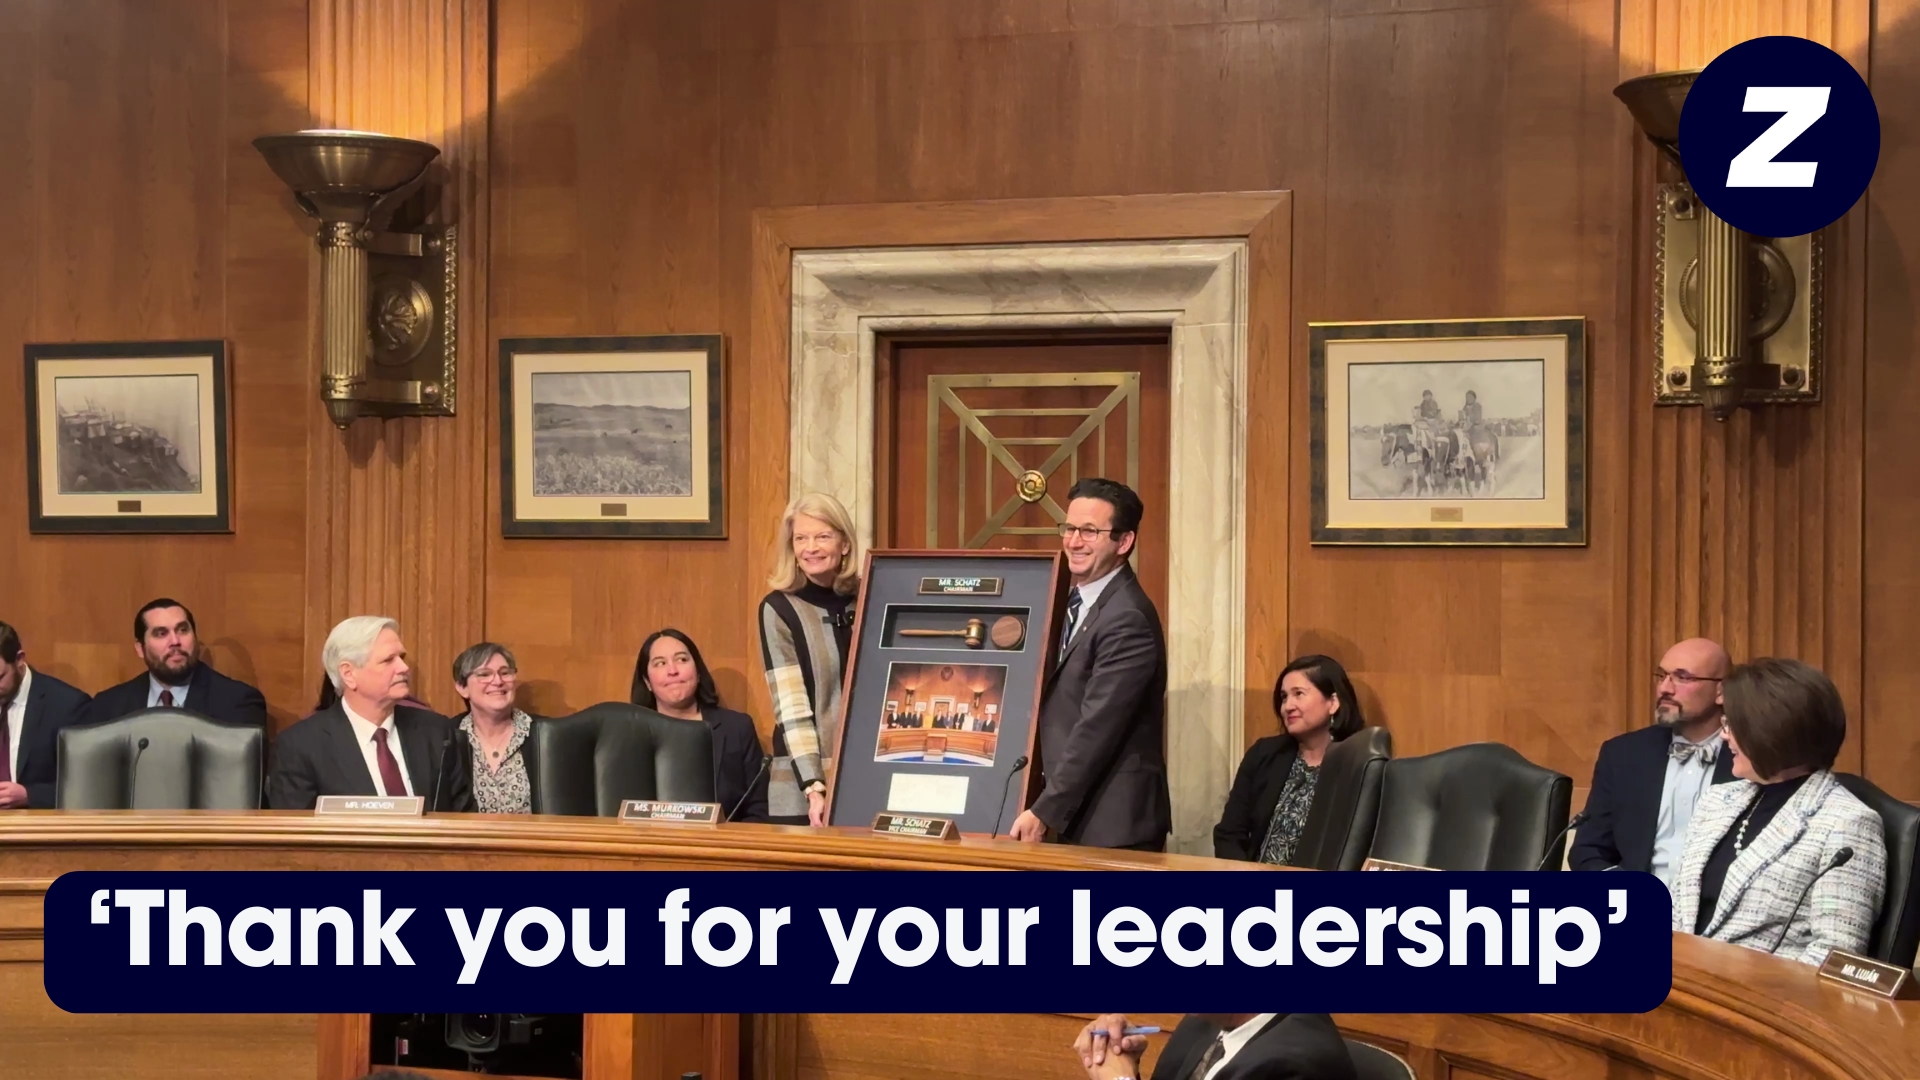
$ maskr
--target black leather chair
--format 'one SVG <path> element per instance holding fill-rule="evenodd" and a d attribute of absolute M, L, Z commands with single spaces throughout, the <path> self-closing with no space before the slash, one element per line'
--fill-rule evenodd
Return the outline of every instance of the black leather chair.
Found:
<path fill-rule="evenodd" d="M 58 735 L 55 804 L 58 809 L 258 809 L 261 805 L 267 737 L 261 728 L 248 724 L 229 724 L 177 708 L 150 708 L 109 721 L 63 728 Z"/>
<path fill-rule="evenodd" d="M 1324 755 L 1311 806 L 1292 865 L 1324 870 L 1358 870 L 1367 857 L 1374 838 L 1387 764 L 1391 756 L 1391 735 L 1385 728 L 1367 727 L 1330 746 Z"/>
<path fill-rule="evenodd" d="M 1886 886 L 1880 915 L 1869 941 L 1868 954 L 1873 958 L 1905 966 L 1913 964 L 1920 941 L 1920 872 L 1920 809 L 1889 795 L 1868 780 L 1854 774 L 1836 773 L 1836 779 L 1850 792 L 1879 814 L 1883 823 L 1887 851 Z"/>
<path fill-rule="evenodd" d="M 1394 759 L 1387 764 L 1379 820 L 1370 853 L 1373 858 L 1442 870 L 1534 870 L 1542 861 L 1555 870 L 1561 866 L 1565 837 L 1556 838 L 1569 822 L 1571 778 L 1533 764 L 1511 748 L 1495 742 L 1460 746 L 1426 756 Z"/>
<path fill-rule="evenodd" d="M 707 724 L 670 718 L 648 709 L 624 703 L 602 703 L 565 718 L 539 720 L 532 726 L 531 738 L 535 746 L 532 809 L 535 814 L 617 817 L 623 801 L 633 799 L 710 802 L 714 799 L 711 734 Z"/>
<path fill-rule="evenodd" d="M 1357 1080 L 1416 1080 L 1416 1074 L 1409 1063 L 1394 1053 L 1373 1045 L 1342 1036 L 1354 1064 Z"/>

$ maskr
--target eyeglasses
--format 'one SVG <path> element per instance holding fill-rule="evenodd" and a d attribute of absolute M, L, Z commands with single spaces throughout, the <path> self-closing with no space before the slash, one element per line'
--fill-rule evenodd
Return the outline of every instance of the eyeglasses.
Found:
<path fill-rule="evenodd" d="M 1701 683 L 1711 682 L 1716 683 L 1724 681 L 1719 678 L 1700 676 L 1683 670 L 1670 672 L 1657 668 L 1652 672 L 1657 685 L 1671 679 L 1678 685 L 1683 687 Z"/>
<path fill-rule="evenodd" d="M 1090 526 L 1079 526 L 1063 522 L 1058 527 L 1058 533 L 1064 539 L 1077 534 L 1084 540 L 1092 541 L 1104 536 L 1110 535 L 1117 530 L 1106 529 Z"/>
<path fill-rule="evenodd" d="M 505 683 L 513 681 L 517 675 L 517 669 L 511 668 L 505 668 L 496 670 L 479 670 L 474 672 L 471 677 L 476 682 L 484 684 L 492 682 Z"/>

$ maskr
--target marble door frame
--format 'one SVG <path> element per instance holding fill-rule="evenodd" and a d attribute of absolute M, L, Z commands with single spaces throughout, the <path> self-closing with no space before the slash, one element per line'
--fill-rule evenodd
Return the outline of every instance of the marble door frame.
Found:
<path fill-rule="evenodd" d="M 1169 769 L 1174 808 L 1172 850 L 1211 853 L 1210 835 L 1245 743 L 1243 709 L 1256 697 L 1247 687 L 1248 381 L 1254 241 L 1225 231 L 1219 236 L 1135 241 L 1102 236 L 1071 242 L 882 244 L 788 248 L 783 359 L 788 391 L 787 478 L 779 500 L 807 490 L 824 490 L 843 500 L 853 514 L 863 549 L 873 536 L 875 351 L 877 336 L 888 332 L 992 328 L 1164 327 L 1170 332 L 1170 490 L 1168 551 Z M 773 336 L 756 321 L 754 367 L 768 376 L 771 358 L 758 352 Z M 1285 211 L 1285 195 L 1271 193 L 1257 224 Z"/>

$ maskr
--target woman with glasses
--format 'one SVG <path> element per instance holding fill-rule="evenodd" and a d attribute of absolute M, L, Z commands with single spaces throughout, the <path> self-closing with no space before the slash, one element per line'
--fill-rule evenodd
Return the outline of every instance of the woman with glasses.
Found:
<path fill-rule="evenodd" d="M 456 721 L 461 737 L 454 740 L 453 751 L 471 771 L 473 793 L 480 813 L 529 815 L 532 811 L 532 776 L 535 771 L 528 759 L 535 750 L 530 740 L 531 717 L 514 704 L 517 687 L 517 664 L 506 646 L 484 641 L 463 651 L 452 665 L 456 689 L 469 707 Z"/>
<path fill-rule="evenodd" d="M 787 507 L 772 552 L 768 582 L 772 589 L 760 603 L 759 620 L 762 658 L 775 712 L 769 808 L 772 823 L 826 825 L 827 770 L 833 760 L 842 722 L 842 678 L 850 645 L 860 566 L 855 556 L 851 516 L 832 495 L 812 493 L 793 500 Z"/>
<path fill-rule="evenodd" d="M 1822 672 L 1796 660 L 1760 659 L 1735 667 L 1722 682 L 1726 748 L 1733 758 L 1734 781 L 1714 787 L 1701 797 L 1692 818 L 1674 894 L 1672 929 L 1818 965 L 1833 948 L 1860 954 L 1867 947 L 1885 891 L 1886 853 L 1883 824 L 1878 814 L 1843 787 L 1830 770 L 1847 735 L 1845 712 L 1838 690 Z"/>
<path fill-rule="evenodd" d="M 630 702 L 669 717 L 706 724 L 711 733 L 715 798 L 729 822 L 764 822 L 768 818 L 768 779 L 764 754 L 753 721 L 747 714 L 721 707 L 715 682 L 697 647 L 685 633 L 669 628 L 654 632 L 643 643 L 637 659 L 630 692 Z"/>

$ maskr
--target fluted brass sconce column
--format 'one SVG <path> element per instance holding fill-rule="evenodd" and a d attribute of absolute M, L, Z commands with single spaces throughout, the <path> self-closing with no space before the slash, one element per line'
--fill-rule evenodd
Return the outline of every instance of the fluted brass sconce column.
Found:
<path fill-rule="evenodd" d="M 1716 420 L 1725 420 L 1740 406 L 1767 403 L 1810 403 L 1819 401 L 1819 359 L 1822 327 L 1821 234 L 1772 239 L 1745 234 L 1699 202 L 1687 180 L 1677 143 L 1682 106 L 1699 70 L 1644 75 L 1621 84 L 1614 90 L 1675 175 L 1658 186 L 1654 278 L 1656 404 L 1705 405 Z"/>
<path fill-rule="evenodd" d="M 321 397 L 334 424 L 344 429 L 360 416 L 453 415 L 455 400 L 456 226 L 430 225 L 399 232 L 386 229 L 396 209 L 420 188 L 439 149 L 427 143 L 366 132 L 317 130 L 260 137 L 253 142 L 276 174 L 291 187 L 301 209 L 318 220 L 317 242 L 321 255 Z"/>

